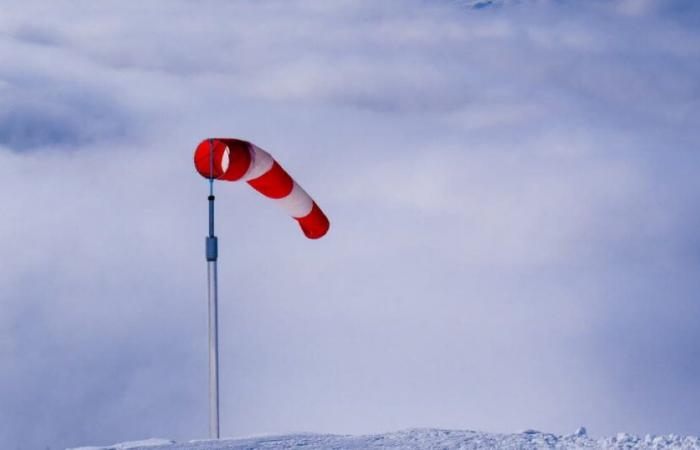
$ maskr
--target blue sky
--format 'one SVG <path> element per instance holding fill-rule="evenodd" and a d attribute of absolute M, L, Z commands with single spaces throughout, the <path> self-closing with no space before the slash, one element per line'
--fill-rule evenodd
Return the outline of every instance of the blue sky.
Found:
<path fill-rule="evenodd" d="M 700 318 L 700 180 L 695 173 L 700 159 L 700 35 L 695 2 L 641 0 L 599 1 L 519 1 L 473 11 L 463 1 L 292 1 L 256 2 L 24 2 L 21 7 L 6 3 L 0 18 L 0 253 L 3 257 L 0 275 L 0 447 L 15 449 L 56 448 L 159 436 L 183 440 L 206 436 L 207 367 L 204 238 L 206 231 L 206 183 L 193 171 L 192 153 L 199 140 L 211 136 L 244 137 L 271 152 L 323 207 L 333 223 L 328 237 L 307 242 L 291 219 L 245 185 L 218 186 L 222 332 L 222 433 L 227 436 L 298 431 L 365 433 L 412 427 L 438 427 L 510 432 L 530 428 L 565 433 L 585 424 L 594 436 L 618 432 L 699 434 Z"/>

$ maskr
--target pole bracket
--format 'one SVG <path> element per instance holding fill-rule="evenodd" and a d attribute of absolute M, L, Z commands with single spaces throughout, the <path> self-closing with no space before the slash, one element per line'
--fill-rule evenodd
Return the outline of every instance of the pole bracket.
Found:
<path fill-rule="evenodd" d="M 206 253 L 206 261 L 217 261 L 218 257 L 218 240 L 216 236 L 208 236 L 205 243 Z"/>

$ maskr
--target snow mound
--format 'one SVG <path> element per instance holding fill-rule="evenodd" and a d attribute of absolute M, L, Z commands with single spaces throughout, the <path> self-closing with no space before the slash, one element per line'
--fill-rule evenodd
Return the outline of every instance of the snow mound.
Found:
<path fill-rule="evenodd" d="M 297 434 L 234 439 L 192 441 L 185 443 L 154 439 L 146 441 L 126 443 L 103 447 L 83 447 L 74 450 L 140 450 L 224 450 L 291 449 L 320 450 L 324 449 L 439 449 L 443 450 L 500 449 L 519 450 L 538 449 L 597 449 L 662 450 L 667 449 L 690 450 L 700 450 L 700 438 L 692 436 L 667 435 L 663 436 L 648 435 L 642 438 L 625 433 L 620 433 L 613 437 L 595 439 L 588 437 L 586 429 L 581 427 L 575 433 L 568 435 L 558 435 L 529 430 L 514 434 L 504 434 L 434 429 L 415 429 L 391 433 L 359 436 L 316 434 Z"/>

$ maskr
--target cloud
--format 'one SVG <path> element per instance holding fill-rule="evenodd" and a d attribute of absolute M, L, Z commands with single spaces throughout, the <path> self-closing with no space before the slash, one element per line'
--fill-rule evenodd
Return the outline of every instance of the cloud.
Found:
<path fill-rule="evenodd" d="M 475 10 L 454 2 L 296 2 L 155 2 L 138 5 L 27 2 L 0 18 L 0 205 L 0 254 L 6 255 L 0 274 L 0 354 L 8 368 L 0 373 L 0 447 L 54 448 L 159 436 L 178 439 L 202 438 L 206 429 L 206 321 L 203 256 L 206 185 L 191 169 L 191 153 L 200 139 L 217 134 L 248 138 L 272 152 L 332 217 L 331 234 L 316 243 L 303 240 L 295 224 L 245 186 L 217 187 L 222 305 L 223 429 L 227 435 L 304 430 L 348 433 L 431 426 L 510 431 L 532 427 L 566 433 L 585 423 L 594 435 L 620 431 L 697 433 L 697 344 L 698 178 L 699 34 L 688 20 L 697 9 L 688 3 L 543 1 L 509 2 Z"/>
<path fill-rule="evenodd" d="M 63 49 L 50 30 L 19 27 L 15 34 L 8 34 L 1 44 L 5 63 L 0 71 L 0 145 L 21 152 L 50 148 L 73 149 L 95 143 L 98 139 L 115 141 L 123 138 L 135 128 L 131 123 L 131 111 L 112 94 L 110 83 L 99 79 L 104 73 L 88 62 L 79 60 Z"/>

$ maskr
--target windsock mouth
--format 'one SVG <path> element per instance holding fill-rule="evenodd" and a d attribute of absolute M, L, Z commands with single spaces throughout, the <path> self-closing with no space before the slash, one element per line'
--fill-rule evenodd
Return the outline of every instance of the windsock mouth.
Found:
<path fill-rule="evenodd" d="M 226 138 L 204 139 L 197 147 L 194 154 L 194 161 L 197 172 L 205 178 L 231 181 L 235 181 L 241 179 L 248 169 L 250 165 L 251 159 L 250 143 L 242 140 Z"/>

